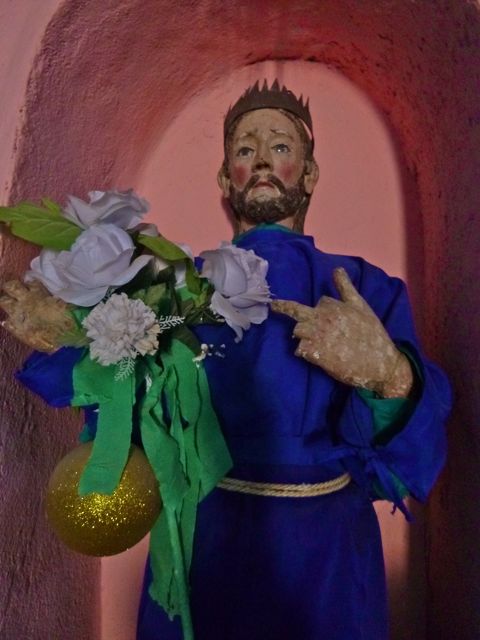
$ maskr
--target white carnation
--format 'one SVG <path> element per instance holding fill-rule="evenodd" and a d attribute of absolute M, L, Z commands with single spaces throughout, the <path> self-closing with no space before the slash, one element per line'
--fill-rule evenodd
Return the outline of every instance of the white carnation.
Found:
<path fill-rule="evenodd" d="M 115 364 L 125 358 L 134 358 L 138 355 L 154 355 L 158 348 L 158 335 L 161 330 L 153 311 L 140 300 L 132 300 L 124 293 L 112 295 L 106 302 L 99 303 L 83 321 L 83 325 L 87 331 L 87 335 L 92 341 L 90 345 L 90 354 L 92 359 L 96 359 L 102 365 L 108 365 Z"/>

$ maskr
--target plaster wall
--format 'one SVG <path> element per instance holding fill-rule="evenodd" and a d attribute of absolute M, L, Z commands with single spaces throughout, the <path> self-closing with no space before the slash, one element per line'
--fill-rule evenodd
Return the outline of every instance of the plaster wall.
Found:
<path fill-rule="evenodd" d="M 97 638 L 99 631 L 99 562 L 69 553 L 54 539 L 44 519 L 42 502 L 45 489 L 55 459 L 59 460 L 74 444 L 79 424 L 68 412 L 48 410 L 42 403 L 25 392 L 13 379 L 14 371 L 28 355 L 28 350 L 1 331 L 0 338 L 0 523 L 0 638 L 7 640 L 36 640 L 74 638 Z M 0 0 L 0 204 L 7 204 L 28 110 L 28 80 L 40 73 L 38 56 L 47 25 L 60 3 L 56 0 Z M 5 238 L 2 233 L 0 237 L 0 282 L 11 279 L 24 271 L 36 251 L 25 243 Z M 39 188 L 43 181 L 39 175 Z"/>
<path fill-rule="evenodd" d="M 34 0 L 1 0 L 0 5 L 0 39 L 1 45 L 0 68 L 0 84 L 2 96 L 0 127 L 0 201 L 4 202 L 9 190 L 15 155 L 16 141 L 23 119 L 27 81 L 32 69 L 35 56 L 39 50 L 45 29 L 54 11 L 59 4 L 59 0 L 43 0 L 39 3 Z"/>
<path fill-rule="evenodd" d="M 196 2 L 165 0 L 110 0 L 100 3 L 63 1 L 45 30 L 48 2 L 3 3 L 1 10 L 15 6 L 16 17 L 6 15 L 7 60 L 24 59 L 25 47 L 12 36 L 28 15 L 32 25 L 31 44 L 42 41 L 22 100 L 24 75 L 2 99 L 11 118 L 22 101 L 21 132 L 0 174 L 4 196 L 14 200 L 46 194 L 62 199 L 67 192 L 82 195 L 93 186 L 141 185 L 145 159 L 152 155 L 175 115 L 204 91 L 240 68 L 265 59 L 319 61 L 337 69 L 368 95 L 387 122 L 398 152 L 407 242 L 406 268 L 427 350 L 450 372 L 457 398 L 456 412 L 450 428 L 450 461 L 429 506 L 427 533 L 428 584 L 426 638 L 472 640 L 480 634 L 480 555 L 477 542 L 480 523 L 479 437 L 477 429 L 480 405 L 476 384 L 480 371 L 478 352 L 480 345 L 480 282 L 478 278 L 480 178 L 480 121 L 478 99 L 480 51 L 479 3 L 471 1 L 333 0 L 261 1 L 262 20 L 258 19 L 258 5 L 204 0 Z M 96 562 L 74 560 L 55 544 L 45 526 L 40 505 L 41 488 L 56 460 L 73 444 L 77 425 L 26 396 L 11 380 L 13 363 L 19 363 L 26 352 L 2 335 L 0 400 L 2 408 L 1 472 L 7 490 L 2 495 L 2 521 L 10 525 L 2 544 L 2 565 L 7 576 L 0 601 L 4 637 L 99 638 Z M 30 253 L 20 242 L 4 237 L 0 258 L 3 278 L 24 270 Z M 12 149 L 12 127 L 0 131 Z M 11 71 L 10 63 L 1 67 L 3 77 Z M 29 516 L 19 516 L 20 504 Z"/>

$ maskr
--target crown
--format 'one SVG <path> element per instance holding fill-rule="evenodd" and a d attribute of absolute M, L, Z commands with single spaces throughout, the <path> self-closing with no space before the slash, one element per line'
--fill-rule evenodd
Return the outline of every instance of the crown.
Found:
<path fill-rule="evenodd" d="M 304 103 L 302 94 L 299 99 L 284 86 L 281 88 L 276 78 L 269 89 L 265 79 L 261 90 L 258 80 L 253 86 L 248 88 L 237 101 L 234 105 L 230 107 L 225 117 L 224 124 L 224 138 L 226 138 L 228 132 L 234 122 L 241 116 L 250 111 L 267 108 L 282 109 L 288 111 L 298 117 L 306 126 L 310 132 L 313 146 L 313 128 L 311 115 L 309 109 L 309 99 Z"/>

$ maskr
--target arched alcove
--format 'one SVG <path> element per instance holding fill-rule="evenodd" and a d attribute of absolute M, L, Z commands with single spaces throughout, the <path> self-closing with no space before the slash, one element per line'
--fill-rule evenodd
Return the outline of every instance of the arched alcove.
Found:
<path fill-rule="evenodd" d="M 397 146 L 383 116 L 371 102 L 368 96 L 342 74 L 320 63 L 290 60 L 263 62 L 246 66 L 228 74 L 197 94 L 158 137 L 137 173 L 137 189 L 153 205 L 149 217 L 167 237 L 190 244 L 196 253 L 231 237 L 232 229 L 223 209 L 216 177 L 223 156 L 222 121 L 228 106 L 249 86 L 258 80 L 279 78 L 298 95 L 308 92 L 316 137 L 315 154 L 320 170 L 320 177 L 306 221 L 306 232 L 314 237 L 318 247 L 329 252 L 360 255 L 393 275 L 406 278 L 406 220 Z M 399 638 L 405 637 L 406 629 L 420 637 L 424 628 L 424 580 L 423 519 L 419 513 L 415 526 L 409 526 L 399 511 L 393 518 L 389 504 L 378 502 L 391 598 L 392 624 Z M 130 640 L 135 624 L 138 592 L 145 559 L 139 548 L 117 557 L 105 559 L 102 564 L 102 629 L 105 639 Z"/>
<path fill-rule="evenodd" d="M 475 381 L 480 372 L 476 351 L 480 345 L 478 257 L 480 233 L 477 213 L 480 197 L 479 165 L 480 145 L 477 93 L 480 56 L 480 20 L 478 2 L 443 0 L 431 2 L 328 0 L 262 1 L 260 20 L 258 4 L 209 1 L 132 0 L 80 3 L 73 0 L 60 3 L 46 30 L 29 78 L 10 182 L 11 201 L 48 194 L 61 200 L 67 192 L 81 195 L 96 185 L 136 184 L 144 159 L 148 158 L 158 137 L 195 95 L 236 70 L 262 60 L 304 60 L 331 65 L 368 94 L 395 133 L 401 165 L 408 242 L 407 271 L 415 285 L 414 295 L 427 350 L 449 370 L 457 393 L 456 415 L 450 428 L 451 452 L 448 467 L 429 507 L 427 638 L 476 637 L 480 629 L 480 598 L 478 532 L 480 526 L 477 425 L 480 406 Z M 3 504 L 12 528 L 12 542 L 4 547 L 9 588 L 2 610 L 4 630 L 16 629 L 23 637 L 98 637 L 96 601 L 99 573 L 95 562 L 73 558 L 59 549 L 44 526 L 40 505 L 42 485 L 54 463 L 75 437 L 75 426 L 64 427 L 65 418 L 43 408 L 13 385 L 9 376 L 22 351 L 2 335 L 3 445 L 6 451 L 2 471 L 9 478 Z M 30 253 L 20 242 L 6 237 L 1 258 L 4 274 L 23 271 Z M 17 517 L 18 505 L 26 505 L 29 516 Z M 78 617 L 72 628 L 72 610 Z"/>

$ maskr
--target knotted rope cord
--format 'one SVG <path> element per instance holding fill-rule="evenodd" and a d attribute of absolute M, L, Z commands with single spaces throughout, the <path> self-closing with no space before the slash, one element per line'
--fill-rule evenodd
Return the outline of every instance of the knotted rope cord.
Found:
<path fill-rule="evenodd" d="M 349 473 L 345 473 L 329 481 L 311 484 L 293 484 L 271 483 L 263 483 L 224 477 L 217 485 L 217 487 L 225 490 L 254 495 L 280 497 L 292 497 L 296 498 L 311 497 L 328 494 L 340 490 L 348 485 L 351 481 L 351 477 Z"/>

